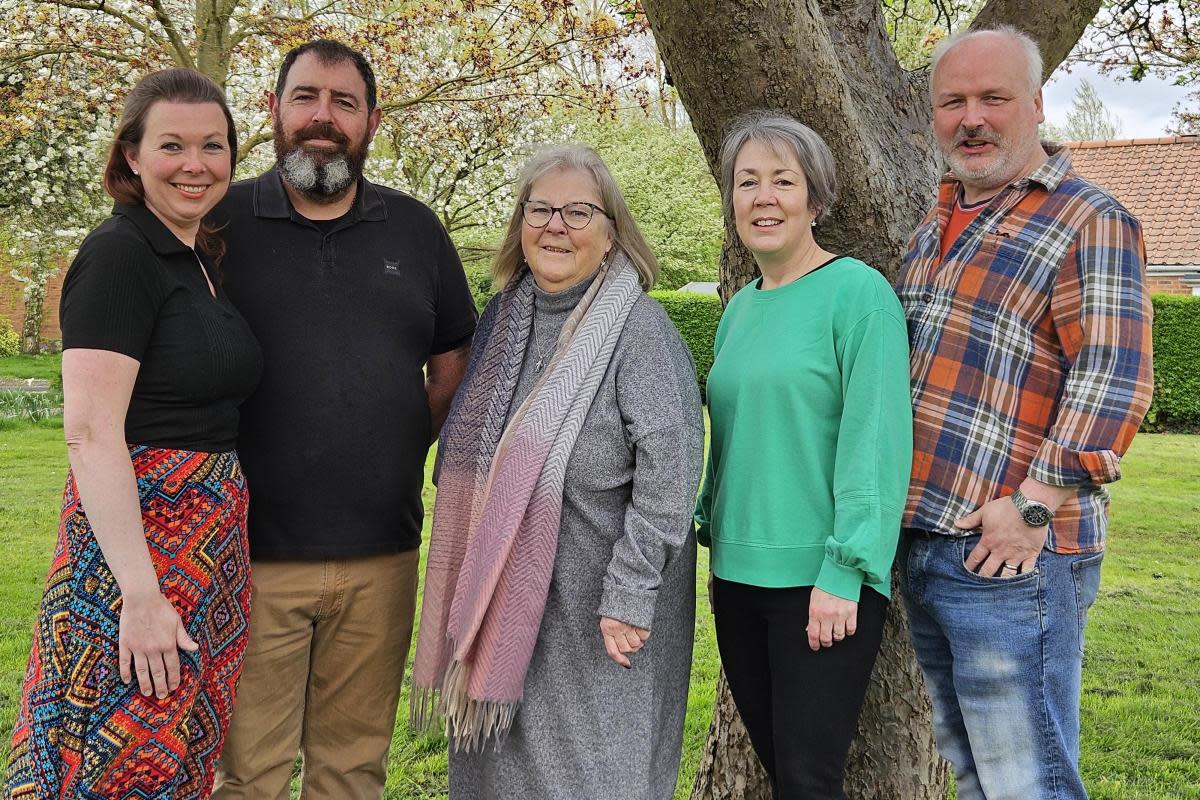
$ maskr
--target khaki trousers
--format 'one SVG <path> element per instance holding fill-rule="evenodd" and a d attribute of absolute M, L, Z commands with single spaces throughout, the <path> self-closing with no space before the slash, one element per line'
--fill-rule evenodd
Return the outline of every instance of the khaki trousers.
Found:
<path fill-rule="evenodd" d="M 415 551 L 355 559 L 308 561 L 254 561 L 251 566 L 253 589 L 249 643 L 227 738 L 218 765 L 214 797 L 218 800 L 287 800 L 293 764 L 298 751 L 303 757 L 301 797 L 305 800 L 366 800 L 383 797 L 388 753 L 412 631 L 416 596 L 419 553 Z"/>

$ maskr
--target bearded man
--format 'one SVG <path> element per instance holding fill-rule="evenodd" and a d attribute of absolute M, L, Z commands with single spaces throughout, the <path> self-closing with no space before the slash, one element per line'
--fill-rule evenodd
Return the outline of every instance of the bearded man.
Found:
<path fill-rule="evenodd" d="M 235 184 L 213 216 L 227 244 L 224 287 L 263 345 L 265 368 L 258 391 L 242 406 L 238 448 L 253 498 L 248 531 L 254 584 L 249 647 L 215 789 L 216 798 L 287 797 L 296 753 L 303 754 L 302 795 L 313 798 L 382 798 L 388 750 L 412 631 L 422 514 L 423 463 L 465 369 L 476 313 L 456 250 L 434 213 L 413 198 L 363 179 L 362 168 L 381 118 L 372 68 L 360 53 L 337 42 L 318 39 L 288 52 L 269 100 L 277 164 L 259 177 Z M 230 617 L 230 638 L 246 621 Z"/>
<path fill-rule="evenodd" d="M 1144 284 L 1144 252 L 1140 225 L 1113 197 L 1072 171 L 1068 151 L 1040 143 L 1042 60 L 1035 42 L 1013 27 L 959 33 L 937 47 L 930 70 L 934 133 L 950 171 L 941 183 L 937 203 L 913 235 L 898 288 L 910 330 L 914 429 L 913 471 L 898 558 L 914 646 L 933 700 L 938 748 L 953 766 L 960 800 L 1085 800 L 1087 794 L 1079 774 L 1080 688 L 1086 614 L 1098 591 L 1110 498 L 1102 485 L 1120 478 L 1120 462 L 1152 399 L 1151 308 Z"/>

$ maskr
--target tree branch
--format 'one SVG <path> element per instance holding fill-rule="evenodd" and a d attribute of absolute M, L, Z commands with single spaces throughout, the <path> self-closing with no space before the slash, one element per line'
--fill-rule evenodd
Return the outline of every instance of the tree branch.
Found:
<path fill-rule="evenodd" d="M 163 7 L 162 0 L 152 0 L 151 5 L 156 19 L 165 32 L 171 45 L 174 56 L 173 60 L 179 66 L 195 69 L 195 60 L 179 32 L 174 22 Z"/>
<path fill-rule="evenodd" d="M 1026 33 L 1038 43 L 1043 57 L 1043 81 L 1047 79 L 1067 57 L 1102 5 L 1102 0 L 1073 0 L 1069 2 L 1042 2 L 1038 0 L 990 0 L 971 23 L 972 29 L 1001 24 L 1009 24 Z"/>
<path fill-rule="evenodd" d="M 251 151 L 260 145 L 273 139 L 273 133 L 268 130 L 265 131 L 261 130 L 252 134 L 239 144 L 237 160 L 239 163 L 247 157 Z"/>
<path fill-rule="evenodd" d="M 133 57 L 115 51 L 72 43 L 68 46 L 48 47 L 15 55 L 6 54 L 0 59 L 0 63 L 9 64 L 18 64 L 53 56 L 75 55 L 81 52 L 105 60 L 126 63 L 133 61 Z"/>
<path fill-rule="evenodd" d="M 51 5 L 60 7 L 100 13 L 110 16 L 124 23 L 131 28 L 140 32 L 164 50 L 169 50 L 169 44 L 148 25 L 125 13 L 109 7 L 103 0 L 96 2 L 84 2 L 80 0 L 45 0 Z"/>

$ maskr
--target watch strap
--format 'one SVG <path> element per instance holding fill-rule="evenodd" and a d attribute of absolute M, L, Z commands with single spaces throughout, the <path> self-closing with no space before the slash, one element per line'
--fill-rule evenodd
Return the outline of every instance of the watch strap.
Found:
<path fill-rule="evenodd" d="M 1045 504 L 1027 498 L 1020 490 L 1016 489 L 1011 496 L 1012 501 L 1021 515 L 1024 522 L 1031 527 L 1041 527 L 1047 525 L 1053 520 L 1054 512 Z"/>

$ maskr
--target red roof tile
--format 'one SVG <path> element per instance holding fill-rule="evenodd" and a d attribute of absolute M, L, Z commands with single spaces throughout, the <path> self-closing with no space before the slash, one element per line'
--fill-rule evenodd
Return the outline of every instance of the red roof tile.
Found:
<path fill-rule="evenodd" d="M 1108 190 L 1140 220 L 1143 225 L 1149 264 L 1185 266 L 1200 265 L 1200 135 L 1139 139 L 1077 142 L 1065 143 L 1072 151 L 1072 163 L 1078 173 Z"/>

